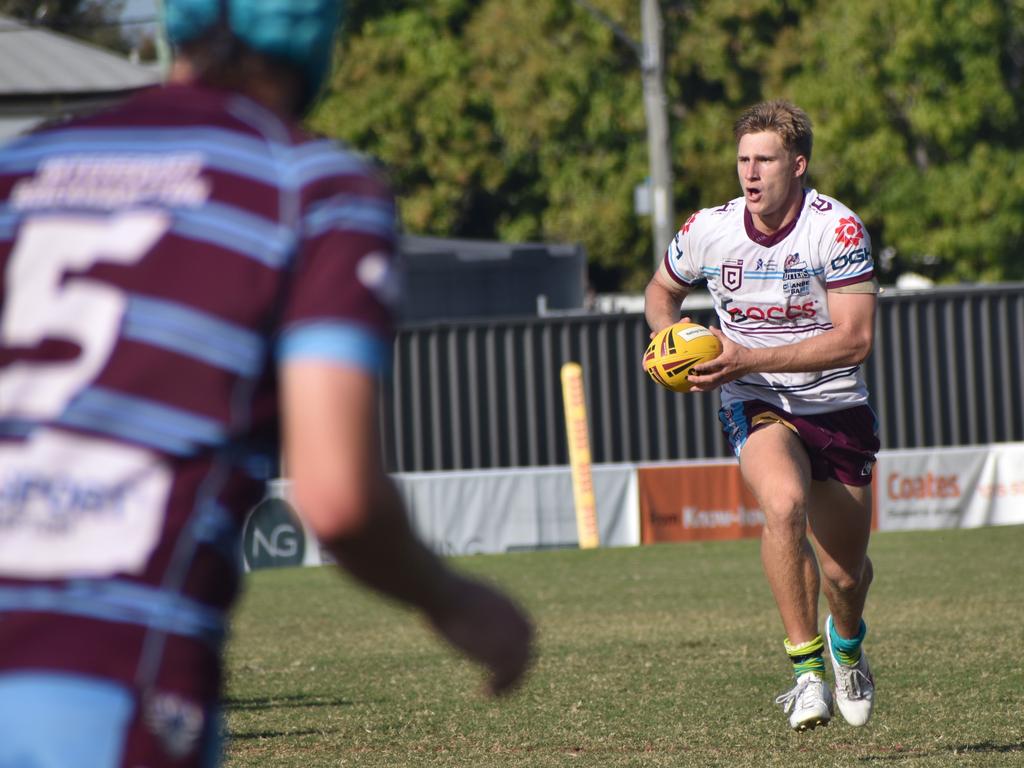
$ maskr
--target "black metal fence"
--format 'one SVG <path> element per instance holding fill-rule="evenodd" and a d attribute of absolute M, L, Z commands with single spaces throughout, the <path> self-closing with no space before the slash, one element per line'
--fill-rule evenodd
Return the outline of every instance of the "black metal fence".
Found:
<path fill-rule="evenodd" d="M 730 455 L 719 427 L 717 393 L 676 395 L 655 385 L 640 369 L 640 357 L 648 342 L 648 328 L 640 314 L 602 314 L 440 324 L 401 330 L 396 343 L 394 377 L 385 389 L 382 420 L 388 469 L 401 472 L 567 464 L 559 368 L 566 361 L 580 362 L 584 372 L 594 462 L 612 462 L 710 458 Z M 881 297 L 875 350 L 864 368 L 879 421 L 883 448 L 926 447 L 1024 440 L 1024 284 L 935 289 L 910 293 L 889 291 Z M 714 323 L 712 309 L 690 311 L 695 323 Z"/>

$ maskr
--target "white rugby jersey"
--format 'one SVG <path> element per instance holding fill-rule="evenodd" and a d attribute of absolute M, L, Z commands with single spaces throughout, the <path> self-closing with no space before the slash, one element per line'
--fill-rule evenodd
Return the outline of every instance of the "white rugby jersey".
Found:
<path fill-rule="evenodd" d="M 713 298 L 724 335 L 741 345 L 755 349 L 796 343 L 831 329 L 827 290 L 873 279 L 874 269 L 869 236 L 856 214 L 839 201 L 807 189 L 798 218 L 777 233 L 768 236 L 756 230 L 742 196 L 716 208 L 703 209 L 693 214 L 674 238 L 664 257 L 669 274 L 687 289 L 704 279 Z M 750 374 L 721 387 L 722 406 L 726 408 L 738 401 L 762 400 L 796 414 L 811 414 L 838 410 L 867 402 L 867 391 L 859 365 L 819 372 Z"/>

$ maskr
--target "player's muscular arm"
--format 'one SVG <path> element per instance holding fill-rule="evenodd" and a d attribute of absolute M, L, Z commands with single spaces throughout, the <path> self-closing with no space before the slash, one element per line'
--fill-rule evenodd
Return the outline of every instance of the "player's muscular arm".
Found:
<path fill-rule="evenodd" d="M 440 570 L 433 556 L 412 540 L 399 496 L 381 467 L 376 425 L 376 380 L 363 370 L 312 361 L 288 363 L 283 370 L 283 394 L 285 459 L 295 501 L 311 528 L 356 578 L 403 601 L 429 608 L 438 600 Z M 387 550 L 400 548 L 408 559 L 406 567 L 397 567 Z"/>
<path fill-rule="evenodd" d="M 829 311 L 833 328 L 817 336 L 792 344 L 769 348 L 745 348 L 728 339 L 717 329 L 711 330 L 723 343 L 723 352 L 719 357 L 700 366 L 700 375 L 691 374 L 690 379 L 696 391 L 710 390 L 750 373 L 814 372 L 860 364 L 871 351 L 874 335 L 874 317 L 877 298 L 873 293 L 841 293 L 832 290 L 828 294 Z"/>
<path fill-rule="evenodd" d="M 529 663 L 531 624 L 513 603 L 500 592 L 451 571 L 415 537 L 409 525 L 401 499 L 381 464 L 377 425 L 376 378 L 361 370 L 311 360 L 286 363 L 282 372 L 285 456 L 295 501 L 304 518 L 345 571 L 368 587 L 423 610 L 433 626 L 450 644 L 490 670 L 489 690 L 497 694 L 517 684 Z"/>
<path fill-rule="evenodd" d="M 859 364 L 867 358 L 873 345 L 876 298 L 874 294 L 842 293 L 834 291 L 828 293 L 829 311 L 833 328 L 820 335 L 794 344 L 773 348 L 753 350 L 754 366 L 752 370 L 760 372 L 804 372 L 819 371 Z"/>
<path fill-rule="evenodd" d="M 663 262 L 650 281 L 645 291 L 645 318 L 652 332 L 656 332 L 680 320 L 680 307 L 684 299 L 688 295 L 689 291 L 670 276 Z"/>

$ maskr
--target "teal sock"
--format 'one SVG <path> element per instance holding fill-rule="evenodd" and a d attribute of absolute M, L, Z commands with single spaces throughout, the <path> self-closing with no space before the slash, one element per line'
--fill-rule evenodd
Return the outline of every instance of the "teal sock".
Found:
<path fill-rule="evenodd" d="M 845 666 L 852 666 L 857 664 L 861 657 L 861 645 L 866 633 L 866 625 L 862 618 L 860 622 L 857 636 L 851 639 L 843 638 L 836 629 L 831 616 L 828 620 L 831 640 L 830 649 L 833 656 L 839 663 Z"/>

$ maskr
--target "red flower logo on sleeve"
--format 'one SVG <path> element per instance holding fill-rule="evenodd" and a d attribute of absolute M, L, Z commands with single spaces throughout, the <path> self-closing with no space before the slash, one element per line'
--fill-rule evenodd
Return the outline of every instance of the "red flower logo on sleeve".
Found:
<path fill-rule="evenodd" d="M 851 216 L 840 219 L 839 225 L 835 230 L 837 242 L 847 247 L 856 246 L 860 243 L 863 238 L 863 229 L 861 223 L 855 218 Z"/>

